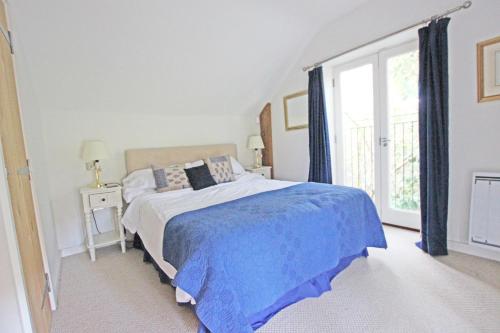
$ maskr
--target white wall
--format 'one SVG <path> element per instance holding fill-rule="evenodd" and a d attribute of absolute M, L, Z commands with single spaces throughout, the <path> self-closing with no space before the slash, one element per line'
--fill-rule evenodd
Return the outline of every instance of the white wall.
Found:
<path fill-rule="evenodd" d="M 196 114 L 202 112 L 235 113 L 250 112 L 262 106 L 275 84 L 275 77 L 281 74 L 290 64 L 292 58 L 324 23 L 348 11 L 367 0 L 305 0 L 244 1 L 222 0 L 203 1 L 155 0 L 140 2 L 133 0 L 89 0 L 85 1 L 51 0 L 44 1 L 16 0 L 9 3 L 18 14 L 17 20 L 21 23 L 17 38 L 24 42 L 31 62 L 32 80 L 39 103 L 53 110 L 60 110 L 77 105 L 90 109 L 106 107 L 107 111 L 120 113 L 124 111 L 157 113 Z"/>
<path fill-rule="evenodd" d="M 13 333 L 22 332 L 21 315 L 20 317 L 19 307 L 14 279 L 13 271 L 9 255 L 9 250 L 7 244 L 5 225 L 6 221 L 3 220 L 2 214 L 0 214 L 0 296 L 0 332 L 9 332 Z M 2 209 L 0 205 L 0 213 Z"/>
<path fill-rule="evenodd" d="M 475 46 L 477 42 L 500 35 L 498 20 L 500 16 L 500 0 L 474 0 L 472 8 L 452 15 L 449 30 L 450 114 L 450 184 L 448 237 L 451 245 L 461 245 L 467 242 L 472 171 L 500 171 L 500 130 L 500 102 L 476 103 L 476 71 Z M 285 132 L 282 96 L 307 88 L 307 73 L 302 73 L 302 67 L 418 21 L 460 4 L 458 0 L 424 0 L 416 1 L 380 0 L 368 2 L 348 15 L 328 25 L 313 39 L 300 59 L 287 75 L 273 100 L 273 122 L 275 174 L 278 178 L 297 180 L 307 180 L 308 164 L 307 130 Z"/>
<path fill-rule="evenodd" d="M 62 112 L 51 112 L 47 110 L 44 114 L 43 125 L 46 142 L 44 153 L 47 157 L 48 181 L 50 185 L 48 194 L 51 199 L 60 247 L 69 251 L 73 247 L 81 245 L 83 241 L 83 220 L 81 200 L 78 189 L 92 182 L 93 173 L 85 169 L 84 163 L 80 158 L 82 141 L 88 139 L 100 139 L 105 141 L 112 154 L 111 159 L 101 161 L 104 182 L 120 182 L 125 173 L 124 149 L 139 148 L 224 143 L 236 143 L 238 147 L 238 155 L 243 164 L 251 163 L 252 153 L 246 149 L 246 140 L 249 135 L 259 131 L 254 116 L 226 116 L 222 115 L 208 116 L 201 115 L 183 116 L 173 116 L 130 114 L 121 114 L 102 112 L 80 112 L 76 110 L 66 110 Z M 96 214 L 101 229 L 106 230 L 107 225 L 104 214 Z"/>
<path fill-rule="evenodd" d="M 247 136 L 259 131 L 255 119 L 248 111 L 261 109 L 259 99 L 270 83 L 265 67 L 255 70 L 258 59 L 248 53 L 247 48 L 267 50 L 268 41 L 259 38 L 251 47 L 248 36 L 256 33 L 253 24 L 235 30 L 227 29 L 229 22 L 245 14 L 245 9 L 222 0 L 229 12 L 222 12 L 208 6 L 213 15 L 225 17 L 231 13 L 237 15 L 229 20 L 217 20 L 220 24 L 209 29 L 193 17 L 207 17 L 202 5 L 157 1 L 138 7 L 134 1 L 101 1 L 71 2 L 56 0 L 41 2 L 21 0 L 7 3 L 14 35 L 15 61 L 24 128 L 40 211 L 42 226 L 53 283 L 57 284 L 60 264 L 60 250 L 67 254 L 80 249 L 83 242 L 82 209 L 78 189 L 91 182 L 92 172 L 86 171 L 79 155 L 82 141 L 86 139 L 103 139 L 113 153 L 113 158 L 102 162 L 104 181 L 120 181 L 125 173 L 123 150 L 132 148 L 219 143 L 237 143 L 242 163 L 250 163 L 252 155 L 245 149 Z M 268 17 L 265 24 L 278 24 L 281 34 L 288 29 L 287 46 L 282 45 L 281 53 L 288 48 L 293 49 L 296 42 L 292 37 L 298 33 L 311 35 L 311 31 L 301 30 L 307 21 L 296 27 L 283 12 L 279 23 Z M 109 228 L 109 214 L 96 214 L 102 230 Z M 256 64 L 241 63 L 241 56 L 231 55 L 231 50 L 243 54 Z M 203 26 L 189 24 L 179 12 L 192 13 L 193 21 Z M 281 65 L 278 58 L 265 65 L 278 70 Z M 248 10 L 257 16 L 265 2 Z M 217 43 L 231 44 L 235 48 L 224 48 Z M 238 32 L 247 38 L 235 41 Z M 267 30 L 264 24 L 258 30 Z"/>

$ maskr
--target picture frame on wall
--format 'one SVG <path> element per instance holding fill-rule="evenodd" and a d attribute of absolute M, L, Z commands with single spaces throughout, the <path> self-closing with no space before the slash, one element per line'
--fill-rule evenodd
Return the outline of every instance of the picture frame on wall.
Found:
<path fill-rule="evenodd" d="M 304 90 L 286 96 L 283 98 L 285 119 L 285 127 L 286 131 L 304 129 L 308 128 L 308 90 Z"/>
<path fill-rule="evenodd" d="M 477 44 L 477 76 L 478 98 L 478 102 L 484 102 L 496 100 L 500 100 L 500 35 L 498 37 L 483 41 Z"/>

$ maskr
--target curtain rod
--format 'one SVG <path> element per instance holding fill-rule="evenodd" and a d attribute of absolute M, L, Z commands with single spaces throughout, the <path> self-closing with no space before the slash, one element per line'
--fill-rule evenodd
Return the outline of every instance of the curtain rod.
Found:
<path fill-rule="evenodd" d="M 472 1 L 465 1 L 462 5 L 452 8 L 439 15 L 435 15 L 429 18 L 423 20 L 411 25 L 398 30 L 375 39 L 335 55 L 329 57 L 313 64 L 302 68 L 304 72 L 320 66 L 325 63 L 332 60 L 356 50 L 375 43 L 398 34 L 403 32 L 414 28 L 427 23 L 433 20 L 438 19 L 459 11 L 463 9 L 469 9 L 472 5 Z"/>

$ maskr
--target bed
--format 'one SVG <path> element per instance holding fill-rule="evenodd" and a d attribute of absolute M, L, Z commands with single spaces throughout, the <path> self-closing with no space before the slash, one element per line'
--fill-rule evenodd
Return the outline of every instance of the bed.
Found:
<path fill-rule="evenodd" d="M 184 189 L 162 193 L 147 192 L 134 199 L 125 212 L 122 222 L 128 231 L 139 236 L 145 251 L 150 255 L 156 267 L 169 277 L 176 290 L 176 302 L 192 304 L 200 323 L 199 332 L 252 332 L 262 326 L 280 310 L 304 298 L 317 296 L 330 289 L 330 281 L 356 258 L 368 255 L 367 247 L 387 248 L 386 242 L 380 221 L 372 201 L 366 193 L 357 189 L 331 185 L 270 180 L 256 174 L 243 173 L 236 176 L 237 180 L 196 191 Z M 128 150 L 126 154 L 127 172 L 148 168 L 155 164 L 166 165 L 184 163 L 219 155 L 230 155 L 236 158 L 236 146 L 232 144 Z"/>

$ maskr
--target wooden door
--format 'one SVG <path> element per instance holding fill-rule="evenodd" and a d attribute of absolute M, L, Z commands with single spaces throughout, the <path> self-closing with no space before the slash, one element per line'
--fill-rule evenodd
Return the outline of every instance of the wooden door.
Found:
<path fill-rule="evenodd" d="M 38 333 L 50 332 L 51 316 L 51 308 L 49 302 L 47 282 L 44 269 L 40 243 L 36 220 L 29 172 L 27 172 L 28 168 L 15 80 L 12 57 L 9 44 L 4 36 L 0 35 L 0 135 L 2 144 L 13 213 L 21 261 L 33 328 Z M 5 33 L 8 29 L 4 4 L 0 0 L 0 23 Z"/>
<path fill-rule="evenodd" d="M 261 112 L 259 117 L 261 133 L 261 136 L 263 140 L 265 148 L 262 153 L 263 153 L 262 161 L 264 166 L 269 166 L 273 167 L 273 158 L 272 135 L 272 125 L 271 104 L 267 103 Z M 274 168 L 271 168 L 271 178 L 274 178 Z"/>

